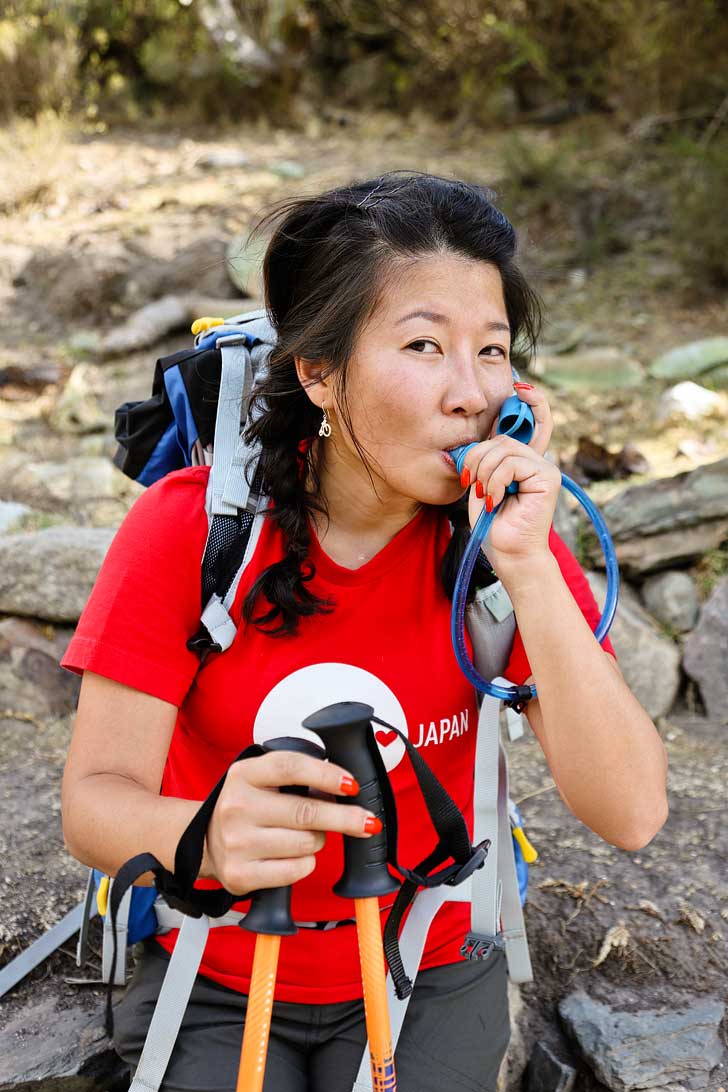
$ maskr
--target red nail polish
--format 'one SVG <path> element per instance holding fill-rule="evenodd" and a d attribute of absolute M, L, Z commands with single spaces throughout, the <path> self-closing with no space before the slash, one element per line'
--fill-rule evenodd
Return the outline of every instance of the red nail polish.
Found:
<path fill-rule="evenodd" d="M 486 494 L 485 499 L 485 504 L 486 512 L 490 513 L 493 509 L 494 505 L 493 497 L 490 494 Z"/>
<path fill-rule="evenodd" d="M 358 794 L 360 790 L 360 787 L 358 783 L 353 777 L 347 775 L 343 775 L 340 781 L 340 793 L 344 795 L 354 796 Z"/>
<path fill-rule="evenodd" d="M 381 820 L 373 815 L 366 818 L 364 825 L 364 831 L 368 834 L 377 834 L 381 832 L 383 828 Z"/>
<path fill-rule="evenodd" d="M 484 488 L 481 482 L 478 479 L 475 484 L 475 489 L 476 497 L 480 499 L 484 498 Z"/>
<path fill-rule="evenodd" d="M 515 389 L 526 390 L 533 390 L 536 388 L 532 385 L 527 383 L 519 382 L 515 382 L 513 385 Z"/>
<path fill-rule="evenodd" d="M 468 467 L 464 467 L 461 473 L 460 478 L 461 483 L 463 490 L 469 487 L 471 479 L 470 471 Z"/>

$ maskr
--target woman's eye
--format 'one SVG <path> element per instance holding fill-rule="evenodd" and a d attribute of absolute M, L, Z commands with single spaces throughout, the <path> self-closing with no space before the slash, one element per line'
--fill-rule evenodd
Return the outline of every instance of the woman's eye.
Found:
<path fill-rule="evenodd" d="M 409 344 L 408 348 L 414 349 L 419 352 L 420 351 L 414 347 L 418 346 L 427 345 L 435 346 L 436 351 L 439 347 L 436 342 L 429 339 L 419 339 Z"/>
<path fill-rule="evenodd" d="M 505 359 L 507 359 L 508 354 L 506 350 L 503 349 L 503 347 L 495 345 L 485 347 L 487 348 L 481 351 L 485 352 L 489 352 L 490 350 L 494 350 L 498 353 Z"/>

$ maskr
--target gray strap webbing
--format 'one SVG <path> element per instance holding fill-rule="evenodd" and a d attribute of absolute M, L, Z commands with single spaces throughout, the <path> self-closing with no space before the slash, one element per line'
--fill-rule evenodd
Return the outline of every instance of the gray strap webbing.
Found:
<path fill-rule="evenodd" d="M 205 915 L 199 918 L 185 917 L 170 959 L 139 1062 L 130 1087 L 130 1092 L 158 1092 L 170 1059 L 186 1009 L 208 936 L 210 921 Z"/>
<path fill-rule="evenodd" d="M 474 845 L 486 838 L 491 839 L 491 845 L 484 865 L 474 873 L 472 883 L 473 901 L 471 919 L 471 931 L 487 937 L 495 937 L 499 930 L 500 904 L 500 886 L 498 880 L 498 778 L 499 772 L 498 757 L 500 701 L 483 694 L 479 715 L 476 744 L 474 787 L 474 818 L 473 839 Z"/>
<path fill-rule="evenodd" d="M 126 981 L 126 964 L 128 920 L 132 895 L 131 886 L 124 895 L 119 905 L 116 918 L 116 962 L 113 985 L 124 985 Z M 103 920 L 102 949 L 102 980 L 110 983 L 114 949 L 114 932 L 111 921 L 111 914 L 107 913 Z M 114 880 L 110 879 L 107 898 L 110 899 Z"/>
<path fill-rule="evenodd" d="M 213 593 L 201 615 L 201 622 L 205 627 L 213 641 L 218 644 L 223 652 L 230 647 L 237 633 L 237 629 L 225 606 L 217 593 Z"/>
<path fill-rule="evenodd" d="M 242 334 L 234 334 L 220 339 L 222 363 L 214 437 L 213 465 L 210 474 L 212 482 L 212 515 L 233 515 L 247 504 L 249 489 L 244 472 L 240 471 L 239 493 L 234 502 L 227 500 L 226 488 L 232 476 L 232 467 L 239 455 L 238 450 L 240 435 L 240 415 L 243 402 L 246 380 L 252 385 L 252 370 L 249 351 Z"/>
<path fill-rule="evenodd" d="M 499 880 L 502 894 L 501 917 L 501 934 L 504 941 L 510 980 L 515 983 L 525 983 L 533 980 L 533 976 L 519 888 L 508 807 L 508 774 L 506 752 L 499 742 L 498 833 L 498 860 Z"/>
<path fill-rule="evenodd" d="M 89 928 L 90 922 L 96 911 L 95 900 L 96 889 L 94 879 L 93 869 L 89 868 L 88 873 L 86 890 L 83 903 L 82 921 L 76 949 L 76 967 L 82 967 L 87 957 Z"/>

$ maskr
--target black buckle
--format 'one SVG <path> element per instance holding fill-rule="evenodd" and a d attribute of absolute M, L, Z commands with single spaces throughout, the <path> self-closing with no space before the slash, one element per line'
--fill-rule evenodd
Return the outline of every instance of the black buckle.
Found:
<path fill-rule="evenodd" d="M 494 949 L 502 950 L 505 944 L 500 936 L 485 936 L 481 934 L 471 932 L 466 935 L 465 940 L 460 949 L 461 956 L 470 961 L 486 959 Z"/>
<path fill-rule="evenodd" d="M 524 710 L 527 705 L 532 699 L 531 687 L 528 685 L 520 685 L 513 688 L 517 692 L 515 697 L 504 701 L 504 705 L 513 709 L 519 716 Z"/>
<path fill-rule="evenodd" d="M 491 844 L 491 840 L 486 838 L 480 843 L 474 847 L 471 855 L 467 862 L 459 869 L 450 876 L 444 882 L 451 886 L 455 886 L 462 882 L 471 876 L 473 872 L 480 868 L 484 865 Z"/>
<path fill-rule="evenodd" d="M 209 633 L 205 627 L 201 625 L 200 630 L 186 641 L 186 646 L 188 650 L 194 653 L 203 661 L 209 652 L 221 652 L 222 648 L 219 644 L 213 641 Z"/>

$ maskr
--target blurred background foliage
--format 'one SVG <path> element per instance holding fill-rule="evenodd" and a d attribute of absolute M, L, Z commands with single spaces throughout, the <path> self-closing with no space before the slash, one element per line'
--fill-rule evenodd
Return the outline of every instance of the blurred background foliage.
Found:
<path fill-rule="evenodd" d="M 421 0 L 416 4 L 394 0 L 6 0 L 0 22 L 0 110 L 5 116 L 81 108 L 126 121 L 173 106 L 207 118 L 251 116 L 294 109 L 297 95 L 354 106 L 405 109 L 426 103 L 433 115 L 444 120 L 502 121 L 540 111 L 555 116 L 604 110 L 633 118 L 681 113 L 699 120 L 712 115 L 725 93 L 728 49 L 728 10 L 721 0 L 495 0 Z"/>
<path fill-rule="evenodd" d="M 669 232 L 678 258 L 688 271 L 693 265 L 703 290 L 728 285 L 728 218 L 716 216 L 728 192 L 728 6 L 723 0 L 420 0 L 415 4 L 401 0 L 6 0 L 0 19 L 0 119 L 9 125 L 77 117 L 96 130 L 137 123 L 219 123 L 264 119 L 274 124 L 303 129 L 312 114 L 345 121 L 347 111 L 393 111 L 405 125 L 408 114 L 424 114 L 447 125 L 453 140 L 466 139 L 470 127 L 508 129 L 504 147 L 509 211 L 522 217 L 537 212 L 540 223 L 572 232 L 575 257 L 588 267 L 602 256 L 628 250 L 635 240 Z M 569 121 L 562 139 L 554 138 L 560 123 Z M 22 129 L 16 129 L 9 141 L 22 141 Z"/>

